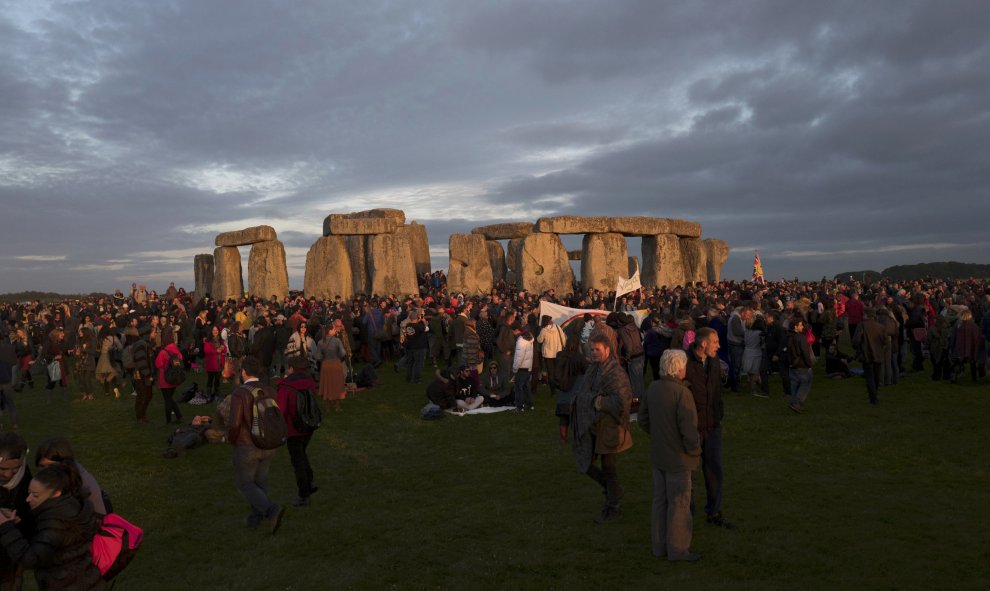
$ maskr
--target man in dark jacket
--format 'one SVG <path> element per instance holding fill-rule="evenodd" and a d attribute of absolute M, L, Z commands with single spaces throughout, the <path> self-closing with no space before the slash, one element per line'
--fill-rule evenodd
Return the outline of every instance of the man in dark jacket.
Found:
<path fill-rule="evenodd" d="M 705 326 L 697 331 L 695 341 L 688 352 L 688 359 L 685 379 L 694 399 L 698 417 L 698 427 L 702 450 L 702 472 L 704 476 L 706 492 L 706 500 L 705 511 L 708 523 L 728 529 L 734 529 L 734 525 L 724 518 L 721 511 L 723 475 L 722 458 L 722 435 L 721 422 L 724 412 L 721 388 L 721 368 L 717 354 L 720 346 L 717 332 Z"/>
<path fill-rule="evenodd" d="M 231 407 L 227 435 L 228 442 L 234 446 L 233 459 L 235 485 L 250 505 L 250 512 L 245 519 L 245 526 L 250 527 L 258 527 L 263 519 L 270 519 L 272 534 L 277 533 L 284 513 L 284 508 L 270 500 L 267 493 L 267 483 L 270 466 L 275 455 L 275 449 L 261 449 L 256 446 L 251 437 L 253 406 L 252 392 L 257 388 L 262 390 L 268 396 L 274 397 L 274 393 L 269 386 L 261 383 L 258 376 L 264 375 L 265 369 L 255 357 L 249 356 L 244 358 L 241 367 L 242 385 L 231 394 Z"/>
<path fill-rule="evenodd" d="M 627 372 L 632 389 L 632 395 L 635 399 L 639 399 L 643 396 L 644 382 L 644 364 L 645 360 L 641 334 L 632 316 L 627 314 L 622 314 L 619 318 L 620 326 L 616 332 L 619 343 L 620 355 Z"/>
<path fill-rule="evenodd" d="M 788 345 L 789 375 L 792 388 L 789 408 L 796 413 L 802 413 L 805 401 L 810 391 L 813 375 L 812 369 L 814 362 L 813 353 L 805 334 L 806 326 L 804 318 L 799 314 L 795 314 L 791 319 Z"/>
<path fill-rule="evenodd" d="M 853 336 L 853 346 L 859 353 L 864 371 L 870 404 L 877 404 L 878 397 L 880 368 L 885 356 L 885 346 L 888 340 L 887 332 L 882 324 L 876 320 L 876 312 L 872 309 L 865 312 L 862 320 Z"/>
<path fill-rule="evenodd" d="M 151 330 L 150 325 L 144 325 L 139 328 L 139 337 L 131 346 L 134 365 L 131 377 L 137 396 L 135 402 L 135 414 L 138 424 L 148 424 L 147 409 L 152 399 L 153 393 L 153 386 L 155 377 L 154 354 L 148 341 Z"/>

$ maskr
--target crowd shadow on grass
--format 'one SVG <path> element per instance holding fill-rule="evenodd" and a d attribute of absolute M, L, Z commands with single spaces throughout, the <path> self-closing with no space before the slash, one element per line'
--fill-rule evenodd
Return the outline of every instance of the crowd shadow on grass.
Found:
<path fill-rule="evenodd" d="M 688 589 L 803 589 L 946 588 L 984 588 L 980 571 L 986 555 L 982 523 L 990 523 L 985 433 L 980 425 L 990 410 L 988 385 L 931 383 L 924 375 L 909 375 L 898 386 L 882 390 L 879 407 L 868 406 L 863 379 L 829 380 L 816 373 L 806 412 L 798 417 L 787 409 L 776 377 L 771 399 L 726 393 L 724 511 L 740 528 L 730 533 L 696 520 L 693 548 L 705 556 L 697 565 L 673 565 L 654 560 L 649 552 L 650 474 L 648 437 L 633 425 L 634 448 L 620 457 L 619 473 L 626 490 L 623 520 L 600 527 L 592 521 L 603 500 L 596 484 L 576 471 L 569 448 L 557 441 L 556 417 L 545 387 L 536 393 L 536 413 L 504 413 L 423 421 L 417 417 L 426 397 L 386 372 L 380 387 L 348 397 L 342 413 L 329 412 L 309 447 L 319 489 L 308 509 L 291 508 L 277 537 L 241 526 L 246 507 L 232 483 L 229 445 L 207 446 L 173 461 L 161 458 L 169 432 L 157 390 L 146 427 L 134 423 L 132 398 L 46 402 L 36 391 L 18 394 L 21 430 L 32 446 L 48 435 L 69 435 L 81 461 L 111 493 L 117 511 L 146 529 L 147 539 L 136 561 L 121 575 L 117 589 L 173 589 L 177 586 L 218 589 L 615 589 L 662 585 Z M 287 453 L 280 449 L 271 470 L 270 491 L 274 499 L 287 503 L 295 494 Z M 185 419 L 213 407 L 181 406 Z M 699 504 L 704 503 L 703 480 L 694 475 Z"/>

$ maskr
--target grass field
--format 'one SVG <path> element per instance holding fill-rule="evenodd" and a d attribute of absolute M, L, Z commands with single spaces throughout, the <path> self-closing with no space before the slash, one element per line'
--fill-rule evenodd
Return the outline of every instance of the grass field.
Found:
<path fill-rule="evenodd" d="M 896 387 L 881 390 L 880 406 L 869 406 L 862 378 L 834 382 L 817 373 L 805 414 L 797 416 L 786 408 L 777 377 L 770 400 L 732 393 L 726 395 L 724 512 L 739 528 L 728 532 L 696 520 L 693 548 L 705 557 L 697 564 L 670 564 L 650 556 L 648 531 L 651 484 L 646 435 L 634 427 L 635 446 L 619 458 L 619 473 L 626 490 L 623 520 L 603 525 L 592 523 L 601 502 L 598 486 L 575 470 L 569 447 L 559 444 L 552 403 L 544 386 L 536 396 L 536 413 L 450 417 L 429 423 L 417 416 L 426 399 L 421 389 L 410 390 L 384 365 L 384 385 L 346 400 L 344 412 L 327 414 L 309 449 L 320 489 L 309 508 L 290 508 L 278 536 L 241 526 L 247 508 L 232 484 L 229 445 L 204 446 L 175 461 L 161 458 L 168 433 L 158 392 L 149 412 L 154 423 L 140 428 L 133 420 L 133 398 L 62 401 L 46 404 L 44 389 L 19 393 L 20 430 L 32 447 L 49 435 L 69 435 L 82 462 L 111 494 L 116 511 L 145 529 L 147 537 L 138 557 L 120 577 L 116 589 L 569 589 L 985 589 L 990 568 L 990 502 L 987 443 L 990 391 L 989 385 L 931 383 L 926 374 L 908 376 Z M 282 448 L 272 467 L 270 489 L 274 499 L 287 505 L 295 493 L 287 451 Z M 207 408 L 181 405 L 186 420 Z M 703 498 L 700 474 L 694 486 Z"/>

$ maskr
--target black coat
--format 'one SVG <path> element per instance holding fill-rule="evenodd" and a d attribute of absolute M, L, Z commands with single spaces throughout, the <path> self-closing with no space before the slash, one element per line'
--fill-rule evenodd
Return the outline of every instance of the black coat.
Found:
<path fill-rule="evenodd" d="M 718 357 L 708 359 L 707 368 L 705 363 L 699 360 L 695 354 L 693 346 L 686 351 L 687 355 L 686 375 L 685 380 L 693 395 L 697 411 L 699 432 L 705 433 L 719 427 L 724 414 L 724 407 L 721 392 L 721 369 Z"/>
<path fill-rule="evenodd" d="M 39 589 L 66 591 L 102 590 L 107 587 L 92 559 L 91 544 L 99 523 L 99 518 L 89 503 L 66 494 L 48 499 L 33 512 L 35 519 L 35 532 L 29 541 L 11 521 L 0 526 L 0 541 L 12 559 L 28 570 L 34 570 Z"/>

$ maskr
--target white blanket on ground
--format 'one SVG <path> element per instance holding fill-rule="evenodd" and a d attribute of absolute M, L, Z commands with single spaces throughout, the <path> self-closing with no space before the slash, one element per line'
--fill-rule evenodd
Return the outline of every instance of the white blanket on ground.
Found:
<path fill-rule="evenodd" d="M 483 406 L 472 410 L 463 411 L 448 409 L 446 413 L 462 416 L 470 414 L 488 414 L 501 412 L 515 409 L 511 406 L 491 407 L 485 407 Z"/>

